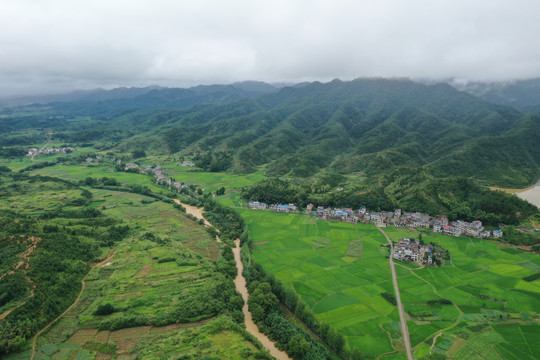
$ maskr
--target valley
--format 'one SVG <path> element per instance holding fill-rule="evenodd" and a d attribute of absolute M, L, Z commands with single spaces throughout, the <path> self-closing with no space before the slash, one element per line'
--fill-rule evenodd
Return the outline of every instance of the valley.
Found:
<path fill-rule="evenodd" d="M 347 82 L 312 83 L 282 88 L 201 87 L 194 89 L 159 89 L 140 91 L 135 97 L 88 100 L 0 109 L 0 256 L 0 355 L 10 359 L 135 359 L 139 358 L 358 359 L 537 359 L 540 352 L 535 340 L 540 333 L 540 233 L 536 232 L 540 217 L 534 198 L 538 185 L 516 195 L 498 190 L 530 187 L 539 179 L 538 115 L 483 101 L 443 84 L 423 85 L 407 80 L 360 79 Z M 437 258 L 437 266 L 391 259 L 391 247 L 406 237 L 449 252 L 449 258 Z M 445 218 L 448 223 L 462 219 L 463 232 L 452 236 L 433 231 L 409 217 L 390 222 L 397 207 L 406 212 L 423 212 L 427 222 Z M 252 200 L 272 204 L 294 204 L 286 213 L 249 209 Z M 502 238 L 473 238 L 475 219 L 491 234 L 502 228 Z M 359 214 L 362 207 L 380 218 L 383 232 Z"/>

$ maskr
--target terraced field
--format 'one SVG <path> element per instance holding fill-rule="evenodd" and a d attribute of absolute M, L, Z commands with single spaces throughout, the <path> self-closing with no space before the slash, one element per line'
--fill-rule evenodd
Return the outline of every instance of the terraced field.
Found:
<path fill-rule="evenodd" d="M 319 318 L 345 335 L 350 345 L 361 349 L 364 354 L 371 356 L 392 353 L 401 348 L 398 331 L 399 316 L 396 308 L 379 295 L 384 292 L 393 293 L 391 274 L 386 257 L 388 249 L 380 246 L 387 243 L 382 234 L 373 226 L 360 224 L 356 225 L 336 222 L 315 221 L 312 217 L 295 214 L 283 214 L 266 211 L 244 210 L 242 214 L 247 222 L 254 244 L 252 251 L 253 258 L 286 284 L 294 289 Z M 402 353 L 396 358 L 403 358 Z"/>
<path fill-rule="evenodd" d="M 92 190 L 96 207 L 108 215 L 121 218 L 134 229 L 136 235 L 122 241 L 110 260 L 93 268 L 85 279 L 85 289 L 79 301 L 57 322 L 38 338 L 35 359 L 49 359 L 85 358 L 108 359 L 120 356 L 125 359 L 140 357 L 149 358 L 165 358 L 184 355 L 190 358 L 200 358 L 206 356 L 221 358 L 254 358 L 255 354 L 260 352 L 260 345 L 239 325 L 229 317 L 216 316 L 209 298 L 217 305 L 218 297 L 207 295 L 207 291 L 225 293 L 231 289 L 233 298 L 226 300 L 233 302 L 237 296 L 241 305 L 241 297 L 234 290 L 232 279 L 227 279 L 213 264 L 219 257 L 220 246 L 198 223 L 185 217 L 170 205 L 141 195 L 101 190 Z M 111 314 L 98 315 L 97 309 L 108 304 L 115 306 Z M 32 354 L 29 350 L 8 358 L 12 359 L 27 359 Z M 199 294 L 206 301 L 197 301 Z"/>

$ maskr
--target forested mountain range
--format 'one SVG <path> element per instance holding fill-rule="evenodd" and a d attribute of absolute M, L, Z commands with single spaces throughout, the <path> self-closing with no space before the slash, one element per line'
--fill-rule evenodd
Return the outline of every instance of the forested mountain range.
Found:
<path fill-rule="evenodd" d="M 177 154 L 194 160 L 201 169 L 213 171 L 251 172 L 264 165 L 268 176 L 310 177 L 322 171 L 333 171 L 345 174 L 356 173 L 374 179 L 399 168 L 421 168 L 437 177 L 457 175 L 469 177 L 486 184 L 518 187 L 533 183 L 538 179 L 540 163 L 540 114 L 524 113 L 512 107 L 488 102 L 446 84 L 426 85 L 403 79 L 358 79 L 346 82 L 337 80 L 327 83 L 313 82 L 279 89 L 264 83 L 252 82 L 227 85 L 201 86 L 188 89 L 156 89 L 132 98 L 60 102 L 26 108 L 24 114 L 21 108 L 3 109 L 0 127 L 3 132 L 11 132 L 0 145 L 21 145 L 34 139 L 22 136 L 20 130 L 34 128 L 54 130 L 56 137 L 67 142 L 100 142 L 124 152 L 142 149 L 151 153 Z M 85 117 L 85 121 L 71 121 L 76 117 Z"/>

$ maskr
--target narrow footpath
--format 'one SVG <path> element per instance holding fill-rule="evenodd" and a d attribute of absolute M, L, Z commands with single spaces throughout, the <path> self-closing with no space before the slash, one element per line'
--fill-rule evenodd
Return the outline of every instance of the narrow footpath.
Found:
<path fill-rule="evenodd" d="M 47 143 L 38 151 L 42 151 L 47 147 L 51 140 L 51 136 L 48 136 L 47 141 Z M 36 154 L 34 154 L 33 156 L 32 154 L 31 160 L 33 161 Z"/>
<path fill-rule="evenodd" d="M 393 256 L 394 250 L 392 242 L 388 236 L 382 229 L 377 226 L 378 230 L 385 236 L 391 248 L 390 256 L 389 257 L 389 261 L 393 279 L 393 283 L 396 296 L 396 299 L 400 317 L 400 320 L 403 338 L 406 350 L 407 356 L 409 360 L 413 360 L 414 359 L 412 355 L 410 340 L 403 307 L 401 300 L 397 279 L 397 276 L 395 270 L 395 266 L 393 260 Z"/>
<path fill-rule="evenodd" d="M 56 322 L 72 309 L 79 301 L 81 299 L 82 295 L 85 290 L 85 280 L 90 272 L 88 272 L 83 278 L 81 282 L 82 286 L 79 294 L 75 301 L 60 315 L 48 324 L 35 335 L 32 341 L 32 349 L 31 360 L 35 359 L 34 358 L 36 353 L 36 349 L 37 341 L 40 335 L 52 325 Z M 93 265 L 92 268 L 102 266 L 109 262 L 113 258 L 117 251 L 118 250 L 114 250 L 114 252 L 104 260 L 100 262 Z"/>
<path fill-rule="evenodd" d="M 257 326 L 253 321 L 251 312 L 249 311 L 247 302 L 249 297 L 245 279 L 243 276 L 243 264 L 241 258 L 241 254 L 240 239 L 235 239 L 235 246 L 233 249 L 232 248 L 237 269 L 237 274 L 234 280 L 235 286 L 237 290 L 242 296 L 244 303 L 242 310 L 244 314 L 244 319 L 246 330 L 258 340 L 269 352 L 273 357 L 279 360 L 293 360 L 283 351 L 279 350 L 271 340 L 264 334 L 260 332 Z M 199 219 L 203 219 L 206 225 L 212 226 L 202 215 L 204 209 L 200 208 L 180 202 L 178 199 L 173 199 L 176 203 L 186 208 L 186 213 L 190 214 Z"/>

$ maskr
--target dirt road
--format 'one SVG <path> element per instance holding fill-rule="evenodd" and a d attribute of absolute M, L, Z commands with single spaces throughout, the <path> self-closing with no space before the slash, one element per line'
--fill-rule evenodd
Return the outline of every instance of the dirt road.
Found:
<path fill-rule="evenodd" d="M 80 292 L 78 296 L 74 302 L 60 315 L 37 333 L 34 337 L 32 343 L 32 352 L 31 359 L 34 359 L 35 355 L 36 347 L 37 340 L 39 336 L 53 324 L 61 318 L 68 312 L 77 304 L 81 297 L 85 289 L 85 281 L 86 275 L 82 280 L 82 287 Z M 104 260 L 94 265 L 93 267 L 102 266 L 112 259 L 116 253 L 116 249 L 113 253 Z"/>
<path fill-rule="evenodd" d="M 389 260 L 391 270 L 393 279 L 393 283 L 396 296 L 396 299 L 400 317 L 400 320 L 403 338 L 406 350 L 407 356 L 409 360 L 413 360 L 411 348 L 409 335 L 405 317 L 397 280 L 397 276 L 395 270 L 395 266 L 393 260 L 393 256 L 394 250 L 392 242 L 388 236 L 381 228 L 377 227 L 378 229 L 386 238 L 391 247 L 391 250 Z"/>

